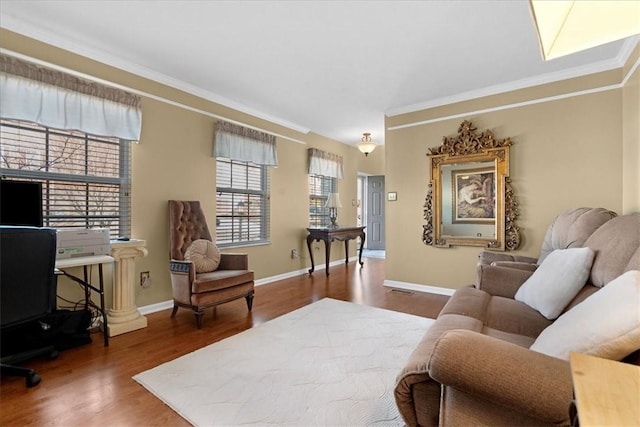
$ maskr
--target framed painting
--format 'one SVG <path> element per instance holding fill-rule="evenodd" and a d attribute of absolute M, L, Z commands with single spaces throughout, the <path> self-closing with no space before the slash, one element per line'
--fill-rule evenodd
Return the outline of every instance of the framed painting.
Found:
<path fill-rule="evenodd" d="M 453 210 L 452 215 L 453 223 L 464 224 L 495 224 L 496 216 L 496 199 L 495 195 L 496 175 L 495 168 L 484 168 L 480 169 L 466 169 L 452 170 L 452 186 L 455 191 L 452 191 L 453 200 L 452 207 Z"/>

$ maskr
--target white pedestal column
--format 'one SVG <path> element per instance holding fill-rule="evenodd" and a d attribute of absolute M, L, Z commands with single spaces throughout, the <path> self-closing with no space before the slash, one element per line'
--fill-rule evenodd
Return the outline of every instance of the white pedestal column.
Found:
<path fill-rule="evenodd" d="M 111 256 L 115 259 L 114 266 L 114 276 L 113 299 L 112 308 L 108 310 L 107 317 L 107 332 L 109 337 L 147 327 L 147 318 L 141 315 L 135 303 L 135 259 L 145 257 L 148 252 L 146 248 L 146 241 L 142 240 L 133 239 L 129 241 L 115 241 L 111 243 Z"/>

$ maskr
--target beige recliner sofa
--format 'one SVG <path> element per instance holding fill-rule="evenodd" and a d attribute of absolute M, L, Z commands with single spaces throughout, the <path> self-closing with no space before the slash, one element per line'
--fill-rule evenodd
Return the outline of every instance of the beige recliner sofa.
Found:
<path fill-rule="evenodd" d="M 408 426 L 453 425 L 570 425 L 569 408 L 573 395 L 569 361 L 528 349 L 543 331 L 554 322 L 514 297 L 518 289 L 541 263 L 534 258 L 502 256 L 485 252 L 481 255 L 476 284 L 456 291 L 411 355 L 398 377 L 394 392 L 397 406 Z M 618 216 L 604 209 L 579 208 L 561 214 L 549 228 L 540 258 L 546 257 L 554 249 L 574 247 L 590 247 L 595 253 L 587 283 L 564 310 L 564 314 L 628 270 L 640 270 L 640 213 Z M 630 353 L 640 354 L 640 336 L 636 329 Z"/>

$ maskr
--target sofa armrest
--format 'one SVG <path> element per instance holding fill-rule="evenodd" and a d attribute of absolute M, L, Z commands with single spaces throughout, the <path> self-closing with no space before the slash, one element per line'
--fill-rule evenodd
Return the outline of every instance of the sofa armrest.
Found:
<path fill-rule="evenodd" d="M 533 263 L 514 261 L 497 261 L 490 264 L 490 265 L 494 266 L 511 268 L 515 269 L 528 271 L 532 272 L 537 269 L 537 265 Z"/>
<path fill-rule="evenodd" d="M 218 270 L 248 270 L 248 254 L 244 253 L 221 253 L 221 257 L 219 267 L 218 265 Z"/>
<path fill-rule="evenodd" d="M 495 296 L 499 296 L 509 298 L 513 298 L 521 285 L 533 274 L 531 271 L 507 267 L 488 265 L 479 265 L 476 270 L 476 280 L 475 287 L 488 293 Z"/>
<path fill-rule="evenodd" d="M 429 365 L 429 375 L 444 387 L 450 387 L 467 394 L 513 410 L 533 418 L 558 425 L 569 423 L 569 408 L 573 395 L 572 379 L 569 362 L 551 357 L 508 342 L 475 332 L 463 330 L 451 330 L 443 334 L 436 343 Z"/>
<path fill-rule="evenodd" d="M 533 264 L 537 264 L 537 260 L 538 259 L 526 256 L 514 255 L 485 250 L 481 252 L 480 251 L 478 263 L 480 265 L 488 265 L 497 262 L 507 261 L 514 262 L 520 262 Z"/>

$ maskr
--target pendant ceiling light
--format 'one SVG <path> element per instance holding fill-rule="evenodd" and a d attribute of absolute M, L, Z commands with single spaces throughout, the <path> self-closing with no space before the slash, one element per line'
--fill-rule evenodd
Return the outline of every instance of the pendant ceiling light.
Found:
<path fill-rule="evenodd" d="M 376 148 L 377 144 L 372 141 L 370 135 L 370 133 L 363 133 L 363 136 L 360 142 L 358 142 L 357 146 L 359 150 L 367 156 L 370 153 Z"/>

